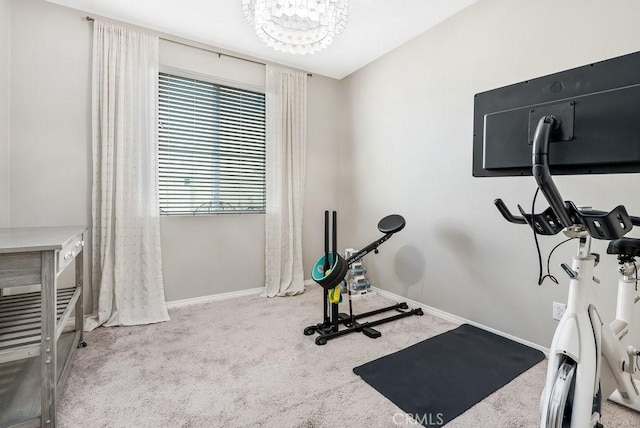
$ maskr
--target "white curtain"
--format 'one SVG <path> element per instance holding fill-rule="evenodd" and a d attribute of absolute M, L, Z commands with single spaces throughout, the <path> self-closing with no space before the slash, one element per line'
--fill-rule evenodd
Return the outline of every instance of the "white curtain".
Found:
<path fill-rule="evenodd" d="M 304 277 L 302 257 L 302 227 L 306 153 L 307 81 L 306 73 L 275 66 L 267 65 L 266 72 L 266 96 L 267 118 L 266 183 L 267 198 L 265 227 L 266 233 L 266 274 L 265 289 L 262 295 L 269 297 L 301 294 L 304 290 Z"/>
<path fill-rule="evenodd" d="M 157 186 L 157 122 L 158 38 L 108 23 L 94 21 L 92 110 L 93 151 L 93 256 L 92 277 L 95 315 L 86 322 L 87 330 L 101 325 L 110 326 L 146 324 L 168 320 L 162 277 Z"/>

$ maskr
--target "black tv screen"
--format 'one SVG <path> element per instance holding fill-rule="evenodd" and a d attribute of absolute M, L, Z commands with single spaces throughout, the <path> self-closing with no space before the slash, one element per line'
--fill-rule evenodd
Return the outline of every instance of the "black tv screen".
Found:
<path fill-rule="evenodd" d="M 474 102 L 473 176 L 482 177 L 531 175 L 533 135 L 539 119 L 546 115 L 552 115 L 560 120 L 560 126 L 552 136 L 549 148 L 549 163 L 552 174 L 621 173 L 640 172 L 640 52 L 618 57 L 476 94 Z"/>

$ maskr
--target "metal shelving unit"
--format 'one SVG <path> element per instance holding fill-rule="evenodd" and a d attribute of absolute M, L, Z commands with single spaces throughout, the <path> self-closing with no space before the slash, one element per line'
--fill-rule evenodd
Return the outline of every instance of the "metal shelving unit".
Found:
<path fill-rule="evenodd" d="M 57 395 L 62 390 L 69 368 L 77 347 L 82 346 L 83 314 L 82 296 L 83 286 L 83 252 L 85 227 L 55 227 L 51 228 L 34 228 L 0 229 L 0 427 L 55 427 Z M 57 278 L 75 260 L 75 288 L 57 288 Z M 2 294 L 4 287 L 21 287 L 40 283 L 40 291 L 7 295 Z M 69 324 L 73 312 L 74 324 Z"/>
<path fill-rule="evenodd" d="M 41 320 L 42 304 L 40 291 L 10 296 L 0 297 L 0 364 L 19 359 L 32 357 L 40 355 L 41 333 Z M 56 308 L 56 319 L 57 323 L 56 334 L 56 340 L 61 336 L 64 326 L 70 316 L 74 306 L 81 294 L 81 289 L 77 288 L 57 289 Z"/>

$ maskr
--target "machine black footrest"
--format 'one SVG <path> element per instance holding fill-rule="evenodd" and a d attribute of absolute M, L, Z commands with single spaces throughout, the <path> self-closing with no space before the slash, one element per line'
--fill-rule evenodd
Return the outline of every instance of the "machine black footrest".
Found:
<path fill-rule="evenodd" d="M 363 334 L 370 338 L 379 338 L 381 335 L 382 334 L 378 331 L 370 327 L 364 327 L 362 330 Z"/>

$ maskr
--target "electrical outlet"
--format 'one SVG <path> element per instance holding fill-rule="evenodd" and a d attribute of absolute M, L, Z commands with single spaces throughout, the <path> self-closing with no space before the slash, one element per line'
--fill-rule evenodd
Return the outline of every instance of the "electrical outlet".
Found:
<path fill-rule="evenodd" d="M 554 320 L 560 320 L 564 314 L 566 309 L 566 304 L 555 302 L 553 302 L 553 311 L 552 315 Z"/>

